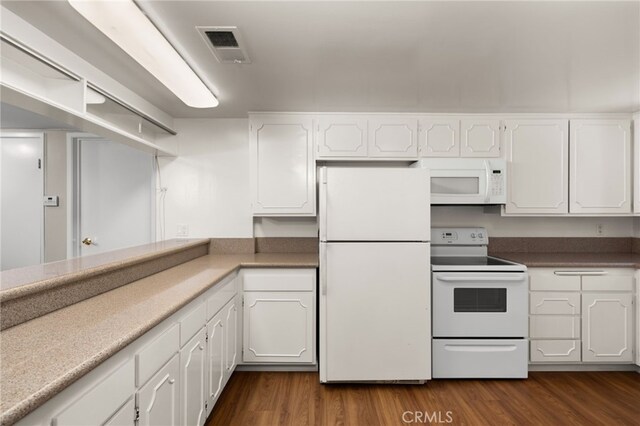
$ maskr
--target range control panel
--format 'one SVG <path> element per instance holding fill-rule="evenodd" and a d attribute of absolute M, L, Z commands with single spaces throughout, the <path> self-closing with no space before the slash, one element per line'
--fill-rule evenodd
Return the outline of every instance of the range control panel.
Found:
<path fill-rule="evenodd" d="M 488 245 L 488 236 L 485 228 L 473 228 L 460 227 L 456 228 L 431 228 L 431 245 Z"/>

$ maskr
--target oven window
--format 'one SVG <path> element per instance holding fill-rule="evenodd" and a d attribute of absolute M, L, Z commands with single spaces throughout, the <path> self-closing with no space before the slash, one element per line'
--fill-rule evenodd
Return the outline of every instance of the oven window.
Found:
<path fill-rule="evenodd" d="M 431 194 L 456 195 L 475 195 L 479 194 L 480 179 L 477 177 L 431 177 Z"/>
<path fill-rule="evenodd" d="M 454 312 L 506 312 L 507 304 L 506 288 L 454 288 Z"/>

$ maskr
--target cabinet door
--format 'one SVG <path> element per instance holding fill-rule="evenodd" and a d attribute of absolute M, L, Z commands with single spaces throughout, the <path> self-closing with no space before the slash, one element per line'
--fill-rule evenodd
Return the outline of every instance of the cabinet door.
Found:
<path fill-rule="evenodd" d="M 494 119 L 463 119 L 461 122 L 461 157 L 500 157 L 501 153 L 500 148 L 500 120 Z"/>
<path fill-rule="evenodd" d="M 244 292 L 244 342 L 243 361 L 250 362 L 310 363 L 314 361 L 314 333 L 315 305 L 313 292 L 256 292 Z"/>
<path fill-rule="evenodd" d="M 419 143 L 419 152 L 421 157 L 458 157 L 460 154 L 460 120 L 453 118 L 441 117 L 443 118 L 430 118 L 420 120 Z"/>
<path fill-rule="evenodd" d="M 315 215 L 315 167 L 313 158 L 312 129 L 312 120 L 309 116 L 283 115 L 276 117 L 252 117 L 250 125 L 250 146 L 252 197 L 252 207 L 254 215 L 261 216 L 275 215 L 280 216 L 292 215 L 311 216 Z"/>
<path fill-rule="evenodd" d="M 62 411 L 54 416 L 51 423 L 60 426 L 69 426 L 73 425 L 82 426 L 89 424 L 104 424 L 118 414 L 125 403 L 135 393 L 134 361 L 129 360 L 112 371 L 94 387 L 79 397 Z"/>
<path fill-rule="evenodd" d="M 633 196 L 634 203 L 633 210 L 636 215 L 640 215 L 640 113 L 635 113 L 633 119 L 633 133 L 634 137 L 633 146 L 633 178 L 634 198 Z M 640 363 L 640 357 L 639 359 L 639 365 Z"/>
<path fill-rule="evenodd" d="M 320 116 L 317 120 L 317 132 L 316 136 L 317 158 L 348 157 L 367 157 L 367 119 L 356 116 L 332 116 Z"/>
<path fill-rule="evenodd" d="M 132 397 L 102 426 L 123 426 L 127 425 L 134 426 L 135 420 L 135 401 L 133 397 Z"/>
<path fill-rule="evenodd" d="M 633 362 L 633 350 L 632 293 L 583 293 L 582 300 L 583 322 L 582 320 L 583 361 L 604 363 L 611 362 Z"/>
<path fill-rule="evenodd" d="M 553 363 L 572 362 L 580 362 L 581 358 L 580 354 L 580 340 L 530 340 L 530 358 L 531 362 L 549 362 Z"/>
<path fill-rule="evenodd" d="M 224 386 L 224 373 L 225 369 L 224 362 L 224 308 L 212 318 L 207 325 L 208 340 L 207 345 L 207 374 L 207 402 L 208 412 L 210 412 L 221 393 Z"/>
<path fill-rule="evenodd" d="M 225 383 L 234 371 L 237 364 L 238 356 L 237 357 L 238 339 L 238 311 L 237 298 L 233 298 L 226 306 L 224 310 L 224 345 Z"/>
<path fill-rule="evenodd" d="M 200 331 L 180 350 L 180 372 L 181 376 L 180 397 L 180 424 L 185 425 L 192 425 L 196 426 L 204 424 L 206 417 L 206 410 L 205 406 L 206 398 L 205 392 L 206 334 L 206 330 L 203 326 Z"/>
<path fill-rule="evenodd" d="M 570 213 L 595 213 L 599 214 L 616 213 L 631 213 L 631 169 L 630 124 L 629 120 L 571 120 L 570 146 L 570 183 Z"/>
<path fill-rule="evenodd" d="M 569 165 L 568 120 L 506 120 L 505 125 L 505 144 L 508 180 L 507 199 L 505 210 L 506 214 L 568 214 L 568 185 Z"/>
<path fill-rule="evenodd" d="M 368 134 L 369 146 L 369 157 L 394 158 L 417 159 L 417 119 L 411 119 L 393 116 L 384 117 L 373 116 L 369 118 L 369 130 Z"/>
<path fill-rule="evenodd" d="M 150 379 L 148 383 L 139 390 L 137 394 L 140 414 L 139 424 L 143 426 L 158 425 L 179 425 L 179 384 L 178 379 L 180 371 L 179 357 L 177 353 L 173 358 Z"/>

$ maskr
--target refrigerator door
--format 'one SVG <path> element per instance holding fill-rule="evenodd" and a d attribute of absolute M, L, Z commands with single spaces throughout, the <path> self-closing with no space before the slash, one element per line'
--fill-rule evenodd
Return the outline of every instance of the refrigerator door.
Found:
<path fill-rule="evenodd" d="M 321 273 L 320 294 L 320 382 L 347 381 L 365 381 L 426 380 L 431 378 L 431 336 L 429 243 L 320 243 L 320 266 Z"/>
<path fill-rule="evenodd" d="M 427 169 L 413 168 L 389 168 L 322 167 L 320 171 L 320 241 L 430 241 L 430 232 L 429 175 Z"/>

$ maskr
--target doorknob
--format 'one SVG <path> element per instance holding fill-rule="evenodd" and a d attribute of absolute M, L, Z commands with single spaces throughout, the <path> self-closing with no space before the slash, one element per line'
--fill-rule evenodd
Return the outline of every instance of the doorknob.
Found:
<path fill-rule="evenodd" d="M 82 240 L 82 242 L 83 244 L 88 246 L 93 244 L 92 239 L 88 237 L 87 237 Z"/>

